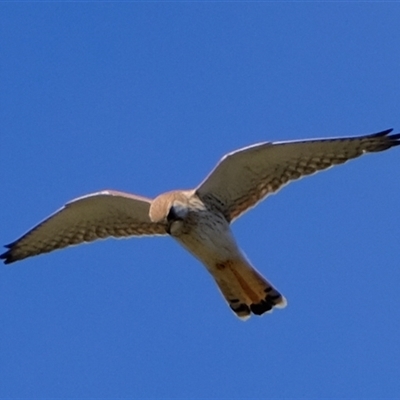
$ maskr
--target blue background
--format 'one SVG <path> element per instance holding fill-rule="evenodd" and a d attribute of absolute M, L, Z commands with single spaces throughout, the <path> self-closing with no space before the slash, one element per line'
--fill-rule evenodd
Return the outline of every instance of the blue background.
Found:
<path fill-rule="evenodd" d="M 0 8 L 0 85 L 1 153 L 0 242 L 7 244 L 70 199 L 105 188 L 126 191 L 152 197 L 166 190 L 196 187 L 225 153 L 258 142 L 372 133 L 392 127 L 400 131 L 400 36 L 398 3 L 88 3 L 1 3 Z M 178 397 L 183 398 L 384 397 L 400 397 L 399 291 L 400 181 L 400 153 L 397 149 L 368 156 L 290 185 L 255 208 L 232 225 L 238 242 L 255 266 L 273 282 L 288 299 L 288 307 L 261 318 L 253 317 L 244 324 L 231 313 L 203 266 L 168 237 L 101 241 L 30 259 L 0 269 L 0 397 Z"/>

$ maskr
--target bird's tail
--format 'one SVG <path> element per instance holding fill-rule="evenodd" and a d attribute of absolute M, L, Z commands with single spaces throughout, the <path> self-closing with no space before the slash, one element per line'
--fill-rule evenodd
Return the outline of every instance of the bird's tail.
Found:
<path fill-rule="evenodd" d="M 233 312 L 240 318 L 244 320 L 250 317 L 252 313 L 260 316 L 266 312 L 271 312 L 274 307 L 281 308 L 285 307 L 287 303 L 285 297 L 280 294 L 278 290 L 259 273 L 244 257 L 243 257 L 214 264 L 213 275 L 218 286 Z"/>

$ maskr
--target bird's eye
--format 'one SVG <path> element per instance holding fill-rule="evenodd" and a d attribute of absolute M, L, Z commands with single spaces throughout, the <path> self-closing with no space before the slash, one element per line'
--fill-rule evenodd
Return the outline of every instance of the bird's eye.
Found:
<path fill-rule="evenodd" d="M 178 219 L 178 217 L 174 209 L 174 207 L 171 207 L 167 216 L 167 221 L 173 221 Z"/>

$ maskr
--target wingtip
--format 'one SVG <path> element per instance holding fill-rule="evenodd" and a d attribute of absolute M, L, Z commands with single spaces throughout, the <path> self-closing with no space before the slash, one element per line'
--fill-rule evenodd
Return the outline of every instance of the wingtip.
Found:
<path fill-rule="evenodd" d="M 3 260 L 4 265 L 5 264 L 9 264 L 19 260 L 19 259 L 14 257 L 12 250 L 13 246 L 14 246 L 15 242 L 12 242 L 12 243 L 4 245 L 5 248 L 8 250 L 1 254 L 0 255 L 0 260 Z"/>
<path fill-rule="evenodd" d="M 371 152 L 377 152 L 389 149 L 396 146 L 400 145 L 400 133 L 389 134 L 394 131 L 392 129 L 389 129 L 369 135 L 366 138 L 371 141 L 371 147 L 365 150 Z"/>
<path fill-rule="evenodd" d="M 6 252 L 0 255 L 0 260 L 3 260 L 4 265 L 5 264 L 9 264 L 13 262 L 14 261 L 11 256 L 10 251 L 6 251 Z"/>
<path fill-rule="evenodd" d="M 388 137 L 393 140 L 398 141 L 400 140 L 400 133 L 395 133 L 397 134 L 394 134 L 390 136 Z M 396 142 L 395 145 L 399 144 L 399 142 Z"/>
<path fill-rule="evenodd" d="M 388 129 L 369 135 L 371 137 L 381 137 L 389 135 L 393 130 L 393 128 L 389 128 L 391 129 Z"/>

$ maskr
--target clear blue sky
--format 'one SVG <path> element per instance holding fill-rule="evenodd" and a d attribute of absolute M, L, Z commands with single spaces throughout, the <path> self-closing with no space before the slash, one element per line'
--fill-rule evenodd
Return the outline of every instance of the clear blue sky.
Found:
<path fill-rule="evenodd" d="M 25 3 L 0 4 L 0 80 L 1 157 L 0 242 L 6 245 L 73 197 L 108 188 L 154 196 L 163 191 L 196 186 L 225 153 L 256 142 L 370 133 L 392 127 L 400 131 L 400 28 L 398 3 L 225 3 Z M 63 250 L 0 268 L 0 397 L 111 397 L 196 398 L 371 397 L 400 396 L 400 293 L 400 178 L 400 149 L 371 155 L 290 185 L 255 208 L 232 226 L 238 241 L 255 266 L 273 282 L 288 299 L 288 308 L 243 323 L 231 313 L 203 266 L 169 238 L 110 240 Z"/>

